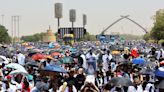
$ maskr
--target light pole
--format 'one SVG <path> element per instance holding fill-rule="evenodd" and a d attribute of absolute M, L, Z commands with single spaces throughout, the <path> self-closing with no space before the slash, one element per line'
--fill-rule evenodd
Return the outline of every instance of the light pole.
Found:
<path fill-rule="evenodd" d="M 2 24 L 4 27 L 4 15 L 3 14 L 1 15 L 2 19 Z"/>

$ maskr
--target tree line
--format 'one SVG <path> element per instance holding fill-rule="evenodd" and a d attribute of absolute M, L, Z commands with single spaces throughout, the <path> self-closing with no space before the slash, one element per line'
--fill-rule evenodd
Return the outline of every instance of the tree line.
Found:
<path fill-rule="evenodd" d="M 161 10 L 156 11 L 156 16 L 155 14 L 153 21 L 154 19 L 154 25 L 149 33 L 145 34 L 143 38 L 144 38 L 144 40 L 148 41 L 149 40 L 153 40 L 157 42 L 158 43 L 160 41 L 164 41 L 164 9 L 159 9 Z"/>

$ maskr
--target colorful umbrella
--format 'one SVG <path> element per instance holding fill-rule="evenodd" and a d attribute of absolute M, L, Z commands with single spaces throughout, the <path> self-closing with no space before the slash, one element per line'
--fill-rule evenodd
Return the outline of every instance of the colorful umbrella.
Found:
<path fill-rule="evenodd" d="M 33 49 L 33 52 L 43 52 L 43 50 L 37 49 Z"/>
<path fill-rule="evenodd" d="M 112 54 L 115 55 L 119 55 L 120 53 L 120 51 L 112 51 Z"/>
<path fill-rule="evenodd" d="M 164 78 L 164 67 L 159 67 L 155 72 L 155 76 L 161 77 Z"/>
<path fill-rule="evenodd" d="M 67 71 L 63 68 L 57 65 L 49 65 L 45 67 L 44 70 L 45 71 L 60 72 L 61 73 L 67 73 Z"/>
<path fill-rule="evenodd" d="M 136 58 L 132 60 L 132 63 L 135 64 L 139 64 L 140 65 L 144 63 L 146 61 L 142 58 Z"/>
<path fill-rule="evenodd" d="M 72 57 L 64 57 L 62 60 L 62 61 L 64 64 L 68 64 L 73 63 L 73 61 Z"/>
<path fill-rule="evenodd" d="M 13 70 L 15 71 L 11 71 L 10 74 L 10 75 L 14 75 L 21 74 L 27 76 L 28 74 L 29 73 L 25 70 Z"/>
<path fill-rule="evenodd" d="M 137 49 L 135 48 L 133 48 L 131 52 L 131 56 L 133 56 L 135 58 L 139 57 L 138 52 L 137 54 Z"/>
<path fill-rule="evenodd" d="M 160 65 L 164 65 L 164 60 L 160 62 Z"/>
<path fill-rule="evenodd" d="M 26 49 L 34 49 L 34 47 L 32 46 L 27 46 Z"/>
<path fill-rule="evenodd" d="M 54 58 L 49 55 L 44 57 L 48 59 L 54 60 Z"/>
<path fill-rule="evenodd" d="M 59 56 L 62 55 L 58 52 L 54 52 L 50 55 L 53 56 Z"/>
<path fill-rule="evenodd" d="M 57 52 L 53 52 L 52 54 L 51 52 L 51 56 L 57 59 L 57 58 L 61 57 L 61 53 Z"/>
<path fill-rule="evenodd" d="M 9 63 L 11 64 L 7 64 L 6 67 L 8 68 L 12 68 L 18 70 L 25 70 L 25 68 L 21 65 L 17 63 Z"/>
<path fill-rule="evenodd" d="M 34 54 L 32 57 L 33 60 L 40 60 L 45 59 L 45 56 L 42 54 Z"/>

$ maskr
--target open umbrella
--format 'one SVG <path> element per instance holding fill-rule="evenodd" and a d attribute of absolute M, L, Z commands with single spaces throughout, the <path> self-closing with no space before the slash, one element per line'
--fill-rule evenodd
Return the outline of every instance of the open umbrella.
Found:
<path fill-rule="evenodd" d="M 40 60 L 45 59 L 45 56 L 42 54 L 34 54 L 32 57 L 33 60 Z"/>
<path fill-rule="evenodd" d="M 18 70 L 25 70 L 25 68 L 21 65 L 17 63 L 9 63 L 11 64 L 7 64 L 6 67 L 9 68 L 15 69 Z"/>
<path fill-rule="evenodd" d="M 120 53 L 120 51 L 114 50 L 113 52 L 112 50 L 112 55 L 119 55 Z"/>
<path fill-rule="evenodd" d="M 68 57 L 64 57 L 62 60 L 62 61 L 64 64 L 68 64 L 73 63 L 73 58 L 69 56 Z"/>
<path fill-rule="evenodd" d="M 51 60 L 54 60 L 54 58 L 49 55 L 48 55 L 44 57 Z"/>
<path fill-rule="evenodd" d="M 154 68 L 157 66 L 155 62 L 147 61 L 145 61 L 143 65 L 144 67 L 148 67 L 156 69 Z"/>
<path fill-rule="evenodd" d="M 116 86 L 125 86 L 126 87 L 135 85 L 130 81 L 130 80 L 123 77 L 114 77 L 116 78 L 112 78 L 110 82 L 111 85 Z"/>
<path fill-rule="evenodd" d="M 39 49 L 33 49 L 34 52 L 43 52 L 43 50 Z"/>
<path fill-rule="evenodd" d="M 164 60 L 160 62 L 160 65 L 164 65 Z"/>
<path fill-rule="evenodd" d="M 61 55 L 62 54 L 58 52 L 55 52 L 51 53 L 51 56 L 55 58 L 59 58 Z"/>
<path fill-rule="evenodd" d="M 30 61 L 32 62 L 27 62 L 26 65 L 29 66 L 38 67 L 39 65 L 39 63 L 38 62 Z"/>
<path fill-rule="evenodd" d="M 160 67 L 156 70 L 155 71 L 155 76 L 164 78 L 164 67 Z"/>
<path fill-rule="evenodd" d="M 58 52 L 55 52 L 51 53 L 51 56 L 57 56 L 62 55 Z"/>
<path fill-rule="evenodd" d="M 141 74 L 150 75 L 154 75 L 154 70 L 153 70 L 149 68 L 141 68 L 143 69 L 138 72 Z"/>
<path fill-rule="evenodd" d="M 25 70 L 13 70 L 15 71 L 11 71 L 10 74 L 10 75 L 14 75 L 21 74 L 27 76 L 28 74 L 29 73 Z"/>
<path fill-rule="evenodd" d="M 63 73 L 67 73 L 67 71 L 63 68 L 57 65 L 49 65 L 44 68 L 45 71 L 58 72 Z"/>
<path fill-rule="evenodd" d="M 146 61 L 142 58 L 136 58 L 132 60 L 132 63 L 135 64 L 139 64 L 140 65 L 144 63 Z"/>
<path fill-rule="evenodd" d="M 1 56 L 0 54 L 0 63 L 8 64 L 9 62 L 5 56 Z"/>

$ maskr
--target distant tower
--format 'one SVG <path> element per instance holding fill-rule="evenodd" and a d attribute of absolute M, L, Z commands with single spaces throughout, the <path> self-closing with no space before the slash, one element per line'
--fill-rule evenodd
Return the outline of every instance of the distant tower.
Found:
<path fill-rule="evenodd" d="M 71 9 L 69 13 L 70 15 L 70 22 L 72 22 L 72 29 L 74 27 L 74 23 L 76 20 L 76 10 L 75 9 Z"/>
<path fill-rule="evenodd" d="M 55 3 L 55 18 L 59 19 L 58 20 L 58 30 L 60 27 L 60 18 L 62 18 L 62 14 L 63 8 L 62 3 Z"/>
<path fill-rule="evenodd" d="M 87 17 L 84 13 L 83 16 L 83 28 L 85 28 L 85 26 L 87 23 Z"/>

